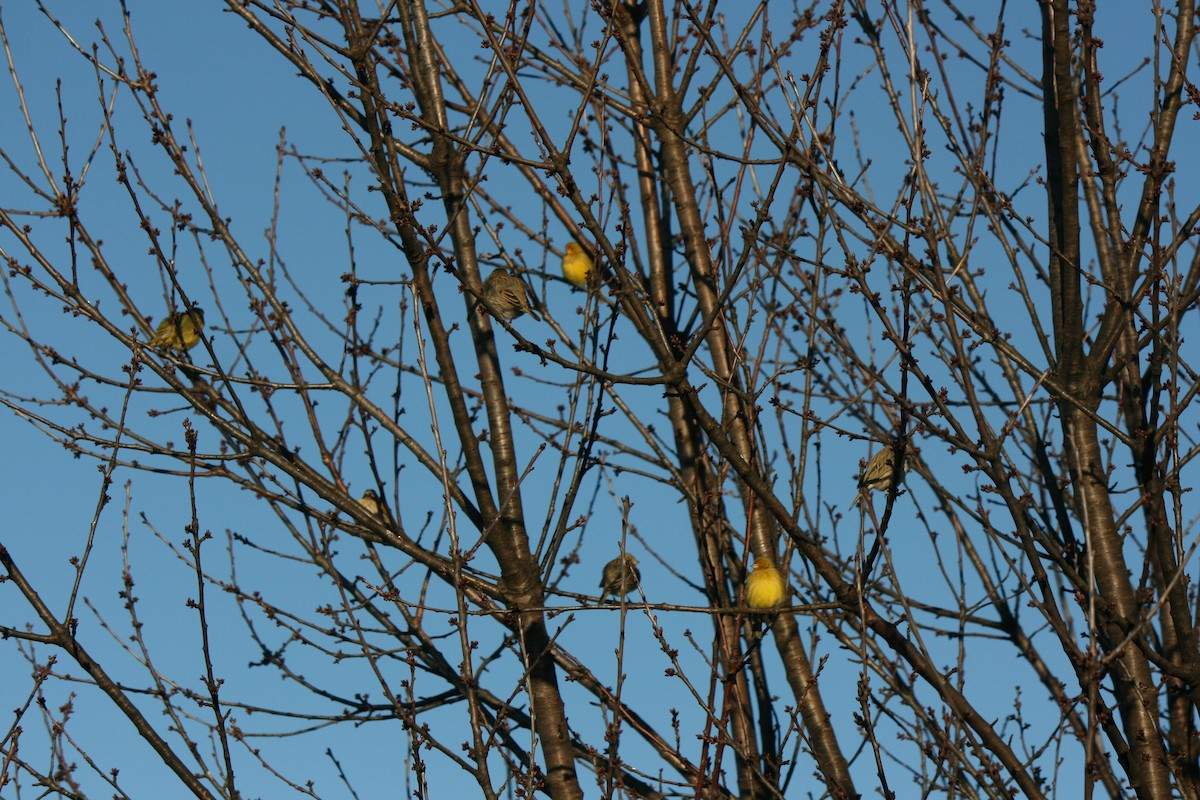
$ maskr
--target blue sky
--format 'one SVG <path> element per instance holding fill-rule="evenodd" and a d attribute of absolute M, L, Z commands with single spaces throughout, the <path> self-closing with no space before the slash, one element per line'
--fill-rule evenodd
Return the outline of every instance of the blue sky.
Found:
<path fill-rule="evenodd" d="M 232 15 L 211 4 L 181 5 L 140 1 L 129 3 L 141 59 L 157 73 L 161 103 L 175 114 L 178 135 L 189 121 L 221 212 L 258 258 L 272 257 L 264 232 L 272 224 L 276 155 L 282 131 L 301 151 L 354 160 L 356 155 L 328 109 L 315 102 L 313 89 Z M 129 633 L 121 617 L 120 540 L 127 530 L 145 634 L 166 672 L 192 683 L 199 626 L 185 606 L 197 587 L 154 530 L 178 547 L 190 513 L 185 483 L 175 478 L 121 470 L 94 532 L 98 543 L 80 592 L 100 608 L 119 633 L 111 638 L 85 608 L 78 611 L 90 647 L 137 672 L 130 656 L 119 653 Z M 0 460 L 9 516 L 4 544 L 37 581 L 64 596 L 74 577 L 69 558 L 83 552 L 102 487 L 94 461 L 72 459 L 27 422 L 9 413 L 0 418 L 0 432 L 12 457 Z M 74 158 L 83 158 L 100 121 L 95 80 L 87 64 L 31 3 L 2 9 L 12 54 L 45 149 L 55 150 L 55 79 L 60 75 Z M 343 725 L 300 737 L 256 741 L 289 777 L 315 780 L 319 797 L 346 796 L 324 751 L 331 748 L 362 797 L 407 793 L 404 737 L 394 722 L 355 728 Z M 336 320 L 344 304 L 340 276 L 347 268 L 345 225 L 289 161 L 285 166 L 277 255 L 300 280 L 318 308 Z M 633 677 L 626 689 L 666 727 L 669 705 L 687 697 L 678 682 L 661 678 L 670 666 L 644 617 L 633 612 L 626 621 L 624 661 L 612 655 L 620 633 L 617 615 L 584 610 L 555 618 L 564 644 L 586 655 L 602 678 L 614 684 L 620 671 Z M 591 507 L 573 509 L 572 517 L 591 511 L 582 551 L 584 563 L 565 583 L 572 592 L 593 593 L 599 564 L 615 554 L 621 523 L 620 498 L 631 494 L 633 526 L 670 557 L 672 536 L 682 537 L 680 553 L 692 547 L 683 505 L 661 498 L 646 479 L 610 473 L 593 487 Z M 129 236 L 129 200 L 113 181 L 112 157 L 103 141 L 88 178 L 81 211 L 102 232 L 109 261 L 128 261 L 129 282 L 156 320 L 164 312 L 160 277 L 141 236 Z M 87 750 L 101 764 L 117 764 L 130 796 L 170 795 L 178 786 L 108 705 L 81 691 L 76 716 L 80 728 L 106 734 L 87 737 Z M 230 694 L 248 696 L 265 705 L 294 703 L 296 696 L 269 670 L 244 668 L 261 656 L 246 641 L 235 605 L 212 592 L 219 664 Z M 278 522 L 249 495 L 204 481 L 197 487 L 203 527 L 217 534 L 205 557 L 213 566 L 225 559 L 225 532 L 271 540 Z M 31 327 L 96 365 L 118 366 L 128 356 L 121 348 L 18 288 Z M 1045 694 L 1025 676 L 1014 675 L 1007 651 L 974 641 L 972 681 L 997 683 L 986 711 L 1001 717 L 1012 710 L 1017 690 Z M 265 592 L 304 608 L 315 579 L 310 570 L 251 555 L 240 556 L 239 575 Z M 867 449 L 830 438 L 821 454 L 823 502 L 846 506 L 854 494 L 853 476 Z M 1040 161 L 1040 120 L 1029 111 L 1037 105 L 1012 94 L 1010 120 L 1014 186 Z M 132 149 L 152 186 L 172 185 L 128 96 L 120 97 L 116 111 L 122 148 Z M 933 542 L 922 532 L 894 550 L 899 583 L 945 594 L 933 586 Z M 115 4 L 49 4 L 81 43 L 92 42 L 96 13 L 111 36 L 122 26 Z M 1142 30 L 1148 15 L 1101 16 L 1101 35 L 1112 30 L 1105 69 L 1119 76 L 1139 59 L 1120 44 Z M 356 234 L 355 258 L 360 277 L 392 280 L 400 256 L 392 244 Z M 297 654 L 296 658 L 334 685 L 381 695 L 361 662 L 329 663 Z M 652 558 L 642 558 L 644 573 L 654 595 L 682 605 L 702 602 L 699 595 Z M 853 680 L 828 682 L 827 701 L 846 743 L 857 741 Z M 40 394 L 49 386 L 14 336 L 1 345 L 18 378 L 17 395 Z M 27 160 L 33 147 L 18 134 L 14 88 L 7 82 L 0 90 L 0 104 L 9 119 L 2 147 Z M 551 524 L 558 510 L 547 482 L 529 483 L 530 528 Z M 282 787 L 244 755 L 239 770 L 247 796 L 284 796 Z M 709 625 L 698 613 L 658 612 L 669 642 L 685 643 L 684 632 Z M 27 691 L 29 666 L 8 647 L 0 649 L 0 672 L 5 684 Z M 437 497 L 437 484 L 410 463 L 403 472 L 403 495 Z M 571 722 L 598 740 L 599 711 L 576 694 Z M 11 584 L 0 585 L 5 624 L 32 619 Z M 434 797 L 452 797 L 470 785 L 457 770 L 441 765 Z M 856 675 L 857 667 L 843 649 L 824 641 L 815 651 L 831 660 L 825 669 Z M 857 534 L 856 520 L 846 519 L 836 528 L 822 517 L 820 532 L 850 550 Z M 901 502 L 902 523 L 915 525 L 918 509 L 931 514 L 930 498 L 915 488 Z M 399 404 L 412 416 L 429 414 L 420 384 L 404 386 Z M 542 397 L 526 387 L 522 401 L 553 415 L 563 397 L 549 388 Z M 399 286 L 371 288 L 372 308 L 393 309 L 404 297 Z M 930 448 L 923 456 L 949 477 L 962 468 L 962 459 Z M 28 204 L 26 190 L 6 171 L 0 173 L 0 196 Z M 290 724 L 257 716 L 239 721 L 258 734 L 287 730 Z M 345 468 L 354 493 L 373 484 L 369 470 L 357 462 Z M 144 423 L 182 439 L 181 414 L 169 414 Z M 857 118 L 866 147 L 893 132 L 872 130 L 873 118 L 862 111 Z M 452 706 L 429 716 L 433 725 L 461 726 L 462 707 Z M 559 283 L 536 287 L 557 303 L 580 302 Z M 871 177 L 884 182 L 905 173 L 901 160 L 877 166 Z M 367 173 L 350 161 L 328 164 L 329 173 L 351 170 L 361 190 Z M 703 727 L 695 707 L 681 704 L 685 732 Z M 690 679 L 703 686 L 708 676 L 700 659 L 689 653 Z M 69 253 L 60 236 L 42 236 L 43 246 L 65 260 Z M 483 653 L 499 645 L 493 629 L 477 623 Z M 184 268 L 199 296 L 209 298 L 203 272 Z M 623 395 L 653 406 L 655 390 L 621 389 Z M 336 705 L 312 699 L 302 710 L 334 714 Z M 193 242 L 178 239 L 180 264 L 196 256 Z M 532 460 L 537 442 L 530 437 L 518 440 L 518 453 Z M 384 315 L 383 325 L 410 337 L 412 328 Z M 380 381 L 372 390 L 383 407 L 392 388 Z M 537 359 L 512 355 L 510 364 L 530 371 Z M 547 381 L 565 381 L 570 376 L 555 367 L 541 373 Z M 499 236 L 509 250 L 519 245 L 511 226 Z M 138 400 L 136 411 L 179 405 Z M 683 578 L 695 580 L 694 556 L 689 555 Z M 540 255 L 526 250 L 526 265 L 538 269 Z M 361 546 L 344 537 L 339 547 L 356 554 Z M 1023 196 L 1038 215 L 1036 187 Z M 1036 53 L 1036 44 L 1025 40 L 1016 52 Z M 870 775 L 874 768 L 863 759 L 855 774 Z M 497 332 L 500 348 L 508 348 L 508 333 Z M 944 651 L 947 668 L 956 656 L 951 646 Z M 217 445 L 202 433 L 202 450 Z M 484 236 L 481 251 L 498 249 Z M 632 536 L 630 551 L 646 555 Z M 453 605 L 435 591 L 434 602 Z M 1126 90 L 1138 98 L 1136 80 Z M 448 630 L 444 614 L 434 624 Z M 949 547 L 949 531 L 937 546 Z"/>

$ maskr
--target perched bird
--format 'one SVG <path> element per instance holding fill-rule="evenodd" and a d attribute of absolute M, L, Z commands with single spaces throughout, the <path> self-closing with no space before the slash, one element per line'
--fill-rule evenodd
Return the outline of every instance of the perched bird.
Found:
<path fill-rule="evenodd" d="M 782 604 L 786 596 L 786 585 L 782 575 L 769 558 L 761 557 L 755 560 L 752 571 L 745 581 L 745 604 L 751 608 L 769 610 Z M 761 639 L 765 623 L 774 619 L 774 613 L 768 616 L 756 615 L 752 623 L 751 635 L 753 639 Z"/>
<path fill-rule="evenodd" d="M 526 286 L 522 280 L 503 269 L 497 269 L 492 271 L 484 281 L 482 295 L 490 311 L 498 318 L 507 322 L 527 313 L 535 320 L 540 321 L 540 317 L 531 307 L 528 298 Z"/>
<path fill-rule="evenodd" d="M 194 306 L 190 311 L 171 313 L 159 323 L 155 333 L 147 344 L 152 347 L 163 347 L 183 352 L 192 348 L 200 341 L 200 333 L 204 325 L 204 310 L 198 306 Z"/>
<path fill-rule="evenodd" d="M 378 520 L 387 528 L 392 531 L 396 530 L 394 519 L 385 501 L 378 495 L 374 489 L 366 489 L 359 501 L 360 505 L 373 517 Z"/>
<path fill-rule="evenodd" d="M 752 570 L 746 581 L 745 588 L 745 602 L 750 608 L 765 609 L 775 608 L 784 601 L 786 593 L 786 585 L 782 575 L 769 558 L 761 557 L 755 560 Z"/>
<path fill-rule="evenodd" d="M 569 282 L 581 288 L 587 288 L 593 276 L 594 264 L 592 257 L 575 242 L 566 243 L 562 266 L 563 275 Z"/>
<path fill-rule="evenodd" d="M 850 507 L 853 508 L 865 499 L 870 491 L 887 491 L 891 485 L 893 477 L 893 468 L 895 456 L 894 442 L 888 442 L 871 458 L 858 482 L 858 492 Z M 910 458 L 908 449 L 906 448 L 905 458 L 901 466 L 897 480 L 902 479 Z"/>
<path fill-rule="evenodd" d="M 386 508 L 375 490 L 369 488 L 364 491 L 363 495 L 359 501 L 360 505 L 365 509 L 370 516 L 386 521 Z"/>
<path fill-rule="evenodd" d="M 637 567 L 638 560 L 631 555 L 623 554 L 608 562 L 603 569 L 602 577 L 599 585 L 602 591 L 601 601 L 610 595 L 618 599 L 634 591 L 640 582 L 640 573 Z"/>

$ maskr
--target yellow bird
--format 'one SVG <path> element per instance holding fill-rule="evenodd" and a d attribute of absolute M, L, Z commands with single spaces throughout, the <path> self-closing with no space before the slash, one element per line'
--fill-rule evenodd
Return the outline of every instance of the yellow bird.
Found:
<path fill-rule="evenodd" d="M 891 485 L 893 477 L 893 468 L 895 456 L 895 447 L 893 442 L 888 442 L 871 458 L 858 482 L 858 492 L 850 508 L 860 504 L 871 491 L 887 491 Z M 905 459 L 901 466 L 897 480 L 902 479 L 910 458 L 911 449 L 906 446 Z"/>
<path fill-rule="evenodd" d="M 580 288 L 587 288 L 594 275 L 594 263 L 591 255 L 586 252 L 575 242 L 570 242 L 566 244 L 562 265 L 563 275 L 568 281 Z"/>
<path fill-rule="evenodd" d="M 181 351 L 189 350 L 200 342 L 200 333 L 204 326 L 204 310 L 198 306 L 194 306 L 190 311 L 171 313 L 159 323 L 155 333 L 147 344 L 152 347 L 161 347 Z"/>
<path fill-rule="evenodd" d="M 747 578 L 745 586 L 745 602 L 749 607 L 759 609 L 772 609 L 783 603 L 786 595 L 786 586 L 783 576 L 770 559 L 763 557 L 755 560 L 751 574 Z"/>
<path fill-rule="evenodd" d="M 625 554 L 613 559 L 605 565 L 600 583 L 601 592 L 601 601 L 609 595 L 619 599 L 635 590 L 640 582 L 640 573 L 637 567 L 638 560 L 631 555 Z"/>
<path fill-rule="evenodd" d="M 498 318 L 507 322 L 527 313 L 535 320 L 541 321 L 530 305 L 525 283 L 519 278 L 502 269 L 497 269 L 492 271 L 484 281 L 482 296 L 490 311 Z"/>

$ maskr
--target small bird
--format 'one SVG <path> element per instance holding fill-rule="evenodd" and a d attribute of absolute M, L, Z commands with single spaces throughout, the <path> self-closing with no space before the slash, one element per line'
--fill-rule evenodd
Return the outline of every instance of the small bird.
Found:
<path fill-rule="evenodd" d="M 755 560 L 752 571 L 746 580 L 745 589 L 745 601 L 748 607 L 759 609 L 771 609 L 776 607 L 784 601 L 786 593 L 786 585 L 783 577 L 770 558 L 760 557 Z"/>
<path fill-rule="evenodd" d="M 194 306 L 190 311 L 171 313 L 159 323 L 155 333 L 147 344 L 152 347 L 161 347 L 181 351 L 189 350 L 200 342 L 200 332 L 204 326 L 204 310 L 198 306 Z"/>
<path fill-rule="evenodd" d="M 618 599 L 628 594 L 636 589 L 640 582 L 640 573 L 637 567 L 638 560 L 633 555 L 623 554 L 608 562 L 603 569 L 602 577 L 599 585 L 602 591 L 601 601 L 610 595 Z"/>
<path fill-rule="evenodd" d="M 386 522 L 385 507 L 374 489 L 367 488 L 358 503 L 365 509 L 370 516 L 377 518 Z"/>
<path fill-rule="evenodd" d="M 751 608 L 768 610 L 773 609 L 782 604 L 786 596 L 786 585 L 782 575 L 770 558 L 760 557 L 755 560 L 752 571 L 745 581 L 745 604 Z M 774 619 L 775 615 L 771 614 L 767 616 L 756 615 L 751 624 L 751 639 L 762 639 L 765 625 Z"/>
<path fill-rule="evenodd" d="M 492 271 L 484 281 L 482 296 L 490 310 L 498 319 L 509 322 L 527 312 L 534 320 L 540 321 L 540 318 L 530 305 L 525 284 L 522 280 L 503 269 L 497 269 Z"/>
<path fill-rule="evenodd" d="M 854 507 L 864 500 L 870 491 L 887 491 L 892 484 L 893 468 L 895 456 L 894 442 L 888 442 L 871 458 L 858 482 L 858 492 L 850 508 Z M 909 450 L 906 446 L 906 452 L 897 480 L 902 479 L 910 460 Z"/>
<path fill-rule="evenodd" d="M 394 519 L 385 501 L 381 499 L 374 489 L 366 489 L 359 501 L 360 504 L 369 515 L 379 521 L 390 531 L 396 531 Z"/>
<path fill-rule="evenodd" d="M 563 275 L 568 281 L 580 288 L 587 288 L 593 276 L 594 264 L 592 257 L 575 242 L 566 243 L 562 266 Z"/>

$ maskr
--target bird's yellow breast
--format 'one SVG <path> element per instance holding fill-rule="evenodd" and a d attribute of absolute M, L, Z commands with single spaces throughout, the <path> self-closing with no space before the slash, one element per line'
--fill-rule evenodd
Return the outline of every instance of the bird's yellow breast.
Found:
<path fill-rule="evenodd" d="M 152 347 L 164 347 L 182 351 L 190 349 L 200 341 L 200 332 L 204 324 L 203 312 L 198 308 L 188 312 L 178 312 L 170 314 L 158 325 L 155 333 L 148 343 Z"/>
<path fill-rule="evenodd" d="M 753 608 L 772 608 L 782 603 L 785 596 L 785 583 L 781 573 L 772 565 L 762 566 L 758 562 L 747 580 L 745 598 L 747 605 Z"/>
<path fill-rule="evenodd" d="M 594 264 L 593 259 L 578 244 L 571 242 L 566 245 L 562 266 L 563 275 L 571 283 L 582 288 L 588 287 Z"/>

